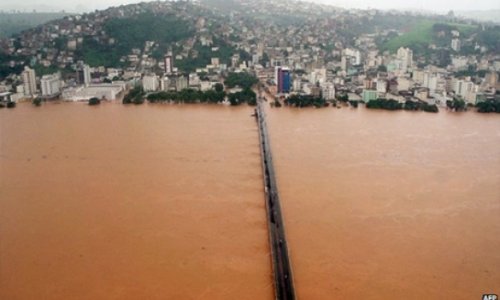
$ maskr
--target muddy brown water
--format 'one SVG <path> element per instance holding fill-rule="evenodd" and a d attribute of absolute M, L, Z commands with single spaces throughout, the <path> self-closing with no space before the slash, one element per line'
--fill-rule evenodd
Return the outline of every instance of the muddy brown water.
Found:
<path fill-rule="evenodd" d="M 74 103 L 46 104 L 39 108 L 20 103 L 14 110 L 0 110 L 0 299 L 272 299 L 273 293 L 257 128 L 249 107 L 149 105 L 127 107 L 120 104 L 105 103 L 97 107 Z"/>
<path fill-rule="evenodd" d="M 402 112 L 371 111 L 364 109 L 282 109 L 267 109 L 271 144 L 294 274 L 296 292 L 299 299 L 481 299 L 484 293 L 500 293 L 500 121 L 499 115 L 483 115 L 472 112 L 456 114 L 443 111 L 437 114 Z"/>
<path fill-rule="evenodd" d="M 108 102 L 94 108 L 78 102 L 35 106 L 20 103 L 14 110 L 0 110 L 0 299 L 273 299 L 273 292 L 257 130 L 251 108 L 198 105 L 159 105 L 125 106 Z M 273 154 L 298 299 L 480 299 L 483 293 L 500 293 L 500 117 L 493 115 L 440 113 L 436 114 L 339 109 L 266 109 Z"/>

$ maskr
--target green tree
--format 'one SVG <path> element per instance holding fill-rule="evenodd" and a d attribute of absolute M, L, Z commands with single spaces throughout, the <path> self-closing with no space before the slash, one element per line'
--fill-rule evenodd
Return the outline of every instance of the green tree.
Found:
<path fill-rule="evenodd" d="M 143 98 L 145 94 L 143 89 L 141 86 L 137 86 L 130 90 L 129 92 L 123 99 L 123 104 L 141 104 L 144 102 Z"/>
<path fill-rule="evenodd" d="M 33 99 L 32 104 L 38 107 L 39 105 L 40 107 L 42 103 L 42 99 L 39 97 L 35 97 L 37 98 Z"/>
<path fill-rule="evenodd" d="M 220 83 L 216 83 L 214 87 L 215 91 L 219 93 L 224 91 L 224 86 Z"/>
<path fill-rule="evenodd" d="M 453 100 L 448 100 L 446 103 L 448 108 L 455 111 L 462 111 L 466 110 L 466 102 L 462 99 L 459 97 L 454 97 Z"/>
<path fill-rule="evenodd" d="M 101 101 L 99 98 L 95 97 L 94 97 L 90 99 L 88 104 L 92 106 L 97 105 L 99 105 Z"/>
<path fill-rule="evenodd" d="M 248 89 L 250 88 L 257 83 L 258 83 L 258 79 L 254 76 L 246 72 L 242 72 L 238 73 L 232 72 L 227 77 L 224 83 L 227 87 L 232 88 L 239 86 L 244 89 Z"/>

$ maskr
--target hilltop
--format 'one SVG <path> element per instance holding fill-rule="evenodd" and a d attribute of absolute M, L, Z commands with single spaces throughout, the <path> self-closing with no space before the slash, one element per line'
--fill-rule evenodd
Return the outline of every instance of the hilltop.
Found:
<path fill-rule="evenodd" d="M 3 39 L 0 44 L 0 78 L 19 72 L 27 64 L 33 66 L 39 76 L 56 71 L 72 72 L 77 62 L 82 61 L 93 67 L 130 67 L 160 71 L 158 64 L 166 52 L 174 53 L 176 66 L 182 71 L 191 72 L 210 63 L 212 58 L 217 57 L 222 64 L 230 64 L 233 56 L 240 61 L 269 62 L 269 55 L 287 57 L 292 49 L 318 56 L 318 62 L 326 65 L 330 62 L 339 61 L 343 49 L 353 47 L 365 51 L 388 51 L 393 53 L 400 47 L 410 47 L 421 57 L 420 63 L 444 65 L 453 53 L 447 50 L 454 30 L 460 31 L 464 46 L 455 54 L 496 53 L 500 51 L 499 27 L 491 26 L 481 27 L 479 23 L 441 16 L 410 13 L 340 9 L 326 5 L 290 0 L 265 1 L 261 0 L 204 0 L 200 2 L 180 1 L 158 1 L 121 6 L 86 14 L 67 16 L 19 33 L 11 39 Z M 374 43 L 365 43 L 368 39 L 374 39 Z"/>
<path fill-rule="evenodd" d="M 45 23 L 49 21 L 60 19 L 70 14 L 64 13 L 54 13 L 32 12 L 28 13 L 24 12 L 0 12 L 0 38 L 8 38 L 13 35 Z"/>

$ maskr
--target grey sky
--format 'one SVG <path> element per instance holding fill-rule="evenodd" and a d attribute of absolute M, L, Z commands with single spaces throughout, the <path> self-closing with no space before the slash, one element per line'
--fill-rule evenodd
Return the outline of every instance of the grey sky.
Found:
<path fill-rule="evenodd" d="M 353 8 L 405 9 L 413 9 L 444 12 L 452 9 L 456 11 L 465 10 L 485 10 L 500 9 L 500 0 L 403 0 L 405 1 L 397 0 L 312 0 L 317 2 L 328 3 L 338 6 Z M 86 11 L 106 8 L 110 6 L 140 2 L 140 0 L 52 0 L 48 1 L 44 0 L 24 0 L 20 1 L 10 0 L 0 0 L 0 9 L 6 10 L 15 9 L 30 11 L 34 9 L 41 11 L 57 11 L 64 10 L 72 12 L 79 11 Z"/>

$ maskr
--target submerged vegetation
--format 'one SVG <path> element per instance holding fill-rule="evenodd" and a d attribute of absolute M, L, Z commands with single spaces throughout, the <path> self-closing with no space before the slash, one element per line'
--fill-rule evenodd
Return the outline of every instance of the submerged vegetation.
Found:
<path fill-rule="evenodd" d="M 296 107 L 308 107 L 313 106 L 317 108 L 319 108 L 327 106 L 326 100 L 324 98 L 320 97 L 316 97 L 308 95 L 291 95 L 284 101 L 285 105 Z"/>
<path fill-rule="evenodd" d="M 147 100 L 151 103 L 167 102 L 180 103 L 206 103 L 204 102 L 213 103 L 220 103 L 224 101 L 225 96 L 225 92 L 221 91 L 209 90 L 204 92 L 192 89 L 184 89 L 178 92 L 176 91 L 165 91 L 154 93 L 147 95 Z"/>
<path fill-rule="evenodd" d="M 388 99 L 380 98 L 378 99 L 369 101 L 365 106 L 369 109 L 374 109 L 393 110 L 391 111 L 398 110 L 421 111 L 436 113 L 439 111 L 437 105 L 433 104 L 429 104 L 425 102 L 417 102 L 408 100 L 403 104 L 398 101 L 393 99 Z"/>
<path fill-rule="evenodd" d="M 144 99 L 143 99 L 145 94 L 143 89 L 141 86 L 137 86 L 128 92 L 123 99 L 123 104 L 140 104 L 144 103 Z"/>
<path fill-rule="evenodd" d="M 94 97 L 90 99 L 88 104 L 91 106 L 99 105 L 101 102 L 102 101 L 98 98 Z"/>
<path fill-rule="evenodd" d="M 478 103 L 476 106 L 479 113 L 500 113 L 500 99 L 490 99 Z"/>

